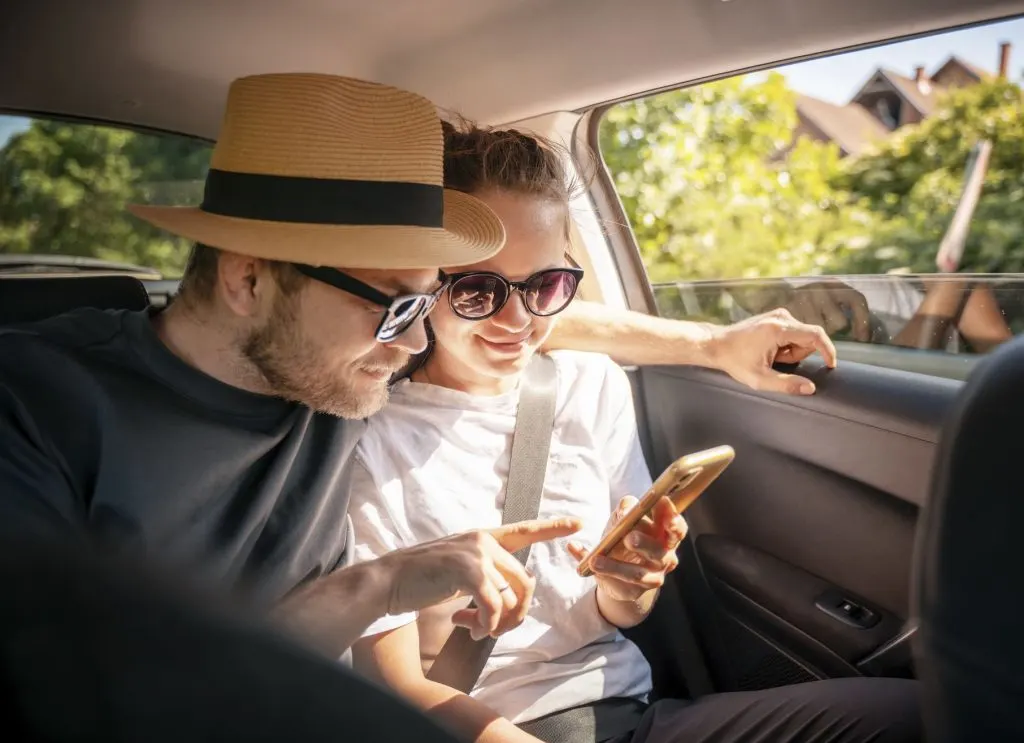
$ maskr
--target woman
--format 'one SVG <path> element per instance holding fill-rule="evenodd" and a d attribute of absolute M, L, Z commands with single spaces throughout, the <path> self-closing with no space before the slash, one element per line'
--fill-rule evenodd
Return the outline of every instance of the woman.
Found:
<path fill-rule="evenodd" d="M 653 522 L 629 535 L 635 543 L 627 557 L 595 566 L 595 578 L 583 579 L 576 574 L 577 561 L 652 482 L 639 445 L 629 383 L 623 371 L 603 355 L 555 351 L 558 391 L 550 458 L 539 516 L 574 516 L 584 525 L 572 540 L 534 544 L 528 566 L 536 579 L 535 595 L 524 622 L 500 637 L 474 689 L 468 696 L 425 678 L 424 669 L 451 632 L 453 615 L 467 611 L 464 602 L 451 602 L 418 615 L 387 616 L 370 627 L 354 651 L 357 668 L 385 683 L 468 738 L 483 741 L 534 741 L 531 722 L 575 707 L 627 700 L 632 732 L 621 740 L 659 742 L 744 739 L 752 724 L 775 740 L 862 740 L 918 740 L 916 689 L 909 681 L 826 682 L 757 693 L 711 695 L 695 703 L 669 700 L 646 706 L 651 684 L 649 667 L 639 649 L 618 631 L 646 618 L 666 574 L 676 567 L 675 547 L 686 532 L 681 518 L 663 500 Z M 494 259 L 450 274 L 448 291 L 431 318 L 436 341 L 422 365 L 394 388 L 389 406 L 371 420 L 357 451 L 351 510 L 356 534 L 355 559 L 372 559 L 389 551 L 469 529 L 499 525 L 518 397 L 518 377 L 573 297 L 582 273 L 567 261 L 570 192 L 562 159 L 550 144 L 514 131 L 446 128 L 445 184 L 483 199 L 504 222 L 509 240 Z"/>

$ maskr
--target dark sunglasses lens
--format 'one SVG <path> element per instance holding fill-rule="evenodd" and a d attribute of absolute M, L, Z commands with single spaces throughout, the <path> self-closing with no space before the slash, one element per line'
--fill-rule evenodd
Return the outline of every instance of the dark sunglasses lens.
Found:
<path fill-rule="evenodd" d="M 432 303 L 429 296 L 415 296 L 417 297 L 400 298 L 395 301 L 389 309 L 377 332 L 377 340 L 386 343 L 394 340 L 403 333 L 422 315 L 427 311 Z"/>
<path fill-rule="evenodd" d="M 529 284 L 525 296 L 527 305 L 531 312 L 541 316 L 553 315 L 565 309 L 574 297 L 577 285 L 576 275 L 568 271 L 555 270 L 546 272 L 533 278 Z"/>
<path fill-rule="evenodd" d="M 484 274 L 463 277 L 455 281 L 449 289 L 450 303 L 453 310 L 456 314 L 465 319 L 481 319 L 491 315 L 501 308 L 507 299 L 507 285 L 498 278 Z"/>

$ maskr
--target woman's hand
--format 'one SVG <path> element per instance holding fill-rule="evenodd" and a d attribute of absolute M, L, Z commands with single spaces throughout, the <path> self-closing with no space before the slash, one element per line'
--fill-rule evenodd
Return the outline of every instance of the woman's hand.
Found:
<path fill-rule="evenodd" d="M 687 533 L 687 526 L 683 518 L 677 513 L 671 500 L 666 497 L 660 500 L 650 514 L 644 517 L 615 549 L 607 555 L 598 557 L 592 562 L 592 570 L 597 581 L 600 607 L 601 594 L 612 601 L 632 604 L 643 613 L 633 624 L 641 620 L 649 611 L 658 590 L 664 584 L 665 576 L 678 566 L 677 548 Z M 638 504 L 637 498 L 627 496 L 621 500 L 605 529 L 605 534 Z M 580 562 L 588 551 L 578 543 L 574 542 L 569 545 L 570 553 Z M 636 602 L 642 602 L 649 605 L 641 607 Z M 621 625 L 606 616 L 614 624 Z"/>

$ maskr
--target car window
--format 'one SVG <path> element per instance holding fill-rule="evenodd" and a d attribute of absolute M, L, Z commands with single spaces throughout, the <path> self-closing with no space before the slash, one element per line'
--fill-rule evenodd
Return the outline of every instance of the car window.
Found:
<path fill-rule="evenodd" d="M 144 268 L 164 278 L 180 278 L 188 254 L 190 242 L 159 230 L 131 216 L 124 207 L 131 202 L 172 205 L 199 204 L 212 147 L 209 143 L 181 136 L 66 121 L 0 115 L 0 272 Z"/>
<path fill-rule="evenodd" d="M 827 329 L 834 339 L 896 348 L 959 354 L 983 354 L 1024 329 L 1024 98 L 1012 60 L 1014 45 L 1024 48 L 1024 20 L 1016 19 L 710 82 L 611 106 L 603 112 L 596 142 L 630 224 L 661 315 L 728 322 L 781 306 Z"/>

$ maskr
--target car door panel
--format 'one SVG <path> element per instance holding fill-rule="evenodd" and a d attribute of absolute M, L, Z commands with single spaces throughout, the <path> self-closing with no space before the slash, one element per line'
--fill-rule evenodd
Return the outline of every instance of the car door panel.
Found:
<path fill-rule="evenodd" d="M 682 593 L 720 689 L 758 688 L 814 678 L 863 674 L 912 675 L 906 643 L 895 642 L 906 629 L 910 568 L 918 508 L 923 504 L 942 419 L 961 386 L 961 382 L 848 362 L 833 371 L 809 360 L 798 371 L 818 384 L 818 394 L 806 398 L 753 392 L 717 372 L 699 368 L 651 367 L 632 372 L 642 441 L 654 474 L 681 454 L 725 443 L 736 449 L 736 461 L 686 513 L 691 535 L 682 551 L 683 565 L 670 585 Z M 894 647 L 874 658 L 890 642 Z M 866 617 L 868 626 L 855 626 Z"/>
<path fill-rule="evenodd" d="M 823 647 L 852 669 L 861 660 L 900 632 L 903 622 L 898 616 L 849 591 L 841 590 L 833 583 L 764 552 L 746 546 L 730 538 L 705 533 L 696 539 L 696 549 L 701 563 L 723 605 L 735 606 L 737 614 L 744 611 L 743 599 L 764 610 L 765 615 L 756 615 L 768 627 L 771 634 L 784 633 L 780 640 L 785 641 L 791 636 L 794 641 L 803 644 L 805 638 Z M 847 623 L 828 612 L 846 600 L 863 608 L 865 620 L 861 626 Z"/>

